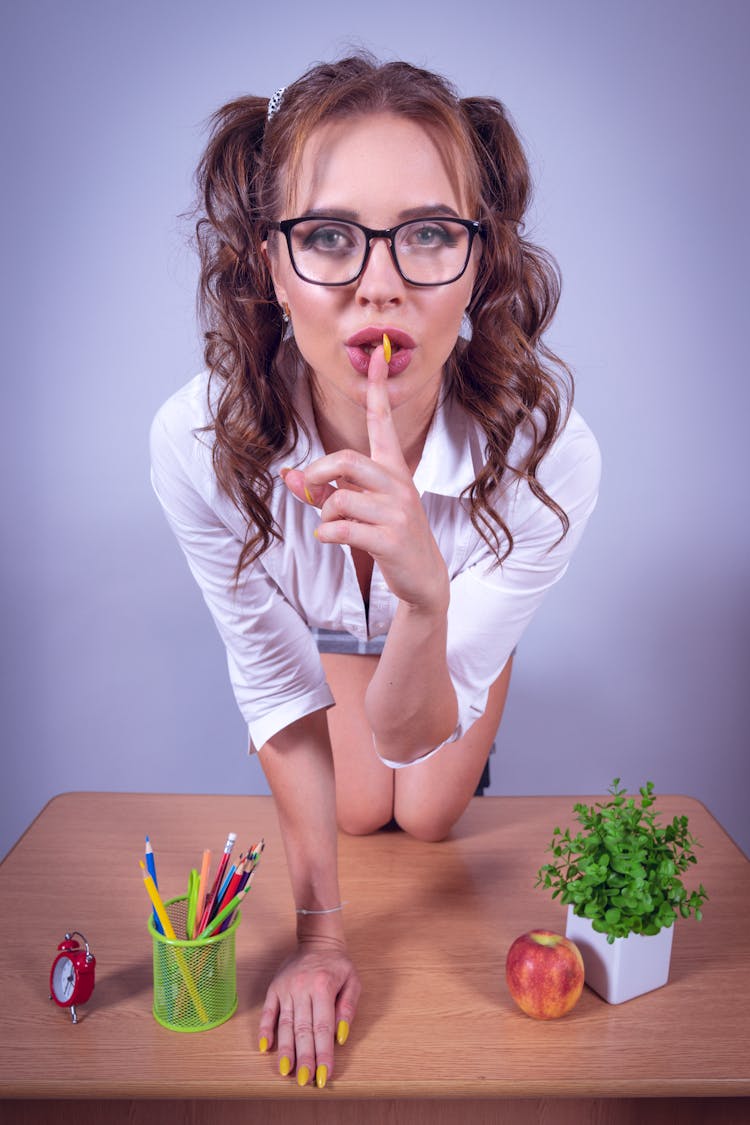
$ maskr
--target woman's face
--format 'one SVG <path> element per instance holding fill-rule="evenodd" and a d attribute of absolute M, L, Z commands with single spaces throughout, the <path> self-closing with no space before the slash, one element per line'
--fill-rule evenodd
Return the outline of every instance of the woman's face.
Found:
<path fill-rule="evenodd" d="M 477 238 L 468 268 L 457 282 L 426 288 L 408 284 L 397 271 L 386 239 L 373 241 L 364 273 L 348 286 L 332 287 L 308 283 L 294 273 L 284 237 L 278 233 L 270 260 L 278 301 L 288 305 L 297 345 L 313 372 L 316 403 L 327 412 L 365 410 L 367 381 L 367 347 L 357 347 L 359 334 L 370 329 L 375 339 L 387 331 L 393 342 L 407 345 L 400 351 L 395 347 L 389 373 L 389 396 L 394 413 L 402 408 L 420 419 L 434 410 L 445 362 L 456 342 L 460 321 L 471 297 L 480 245 Z M 324 124 L 313 133 L 305 147 L 294 189 L 291 213 L 283 218 L 296 218 L 312 212 L 354 220 L 373 229 L 388 229 L 407 219 L 444 214 L 471 219 L 464 194 L 449 175 L 440 151 L 428 133 L 418 124 L 390 114 L 377 114 Z"/>

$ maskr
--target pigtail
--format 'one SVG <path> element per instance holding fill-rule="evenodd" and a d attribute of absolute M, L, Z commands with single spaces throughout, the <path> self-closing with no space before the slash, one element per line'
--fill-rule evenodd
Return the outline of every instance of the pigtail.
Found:
<path fill-rule="evenodd" d="M 483 428 L 487 438 L 486 464 L 467 493 L 474 525 L 502 561 L 513 547 L 512 534 L 493 506 L 492 496 L 510 472 L 527 481 L 532 492 L 559 517 L 563 537 L 570 525 L 564 510 L 544 491 L 537 478 L 538 467 L 566 420 L 572 395 L 572 378 L 566 366 L 545 345 L 542 338 L 556 310 L 560 294 L 560 274 L 554 259 L 523 236 L 523 221 L 531 196 L 530 170 L 521 143 L 503 105 L 493 98 L 469 98 L 459 102 L 480 171 L 479 214 L 485 234 L 483 252 L 470 308 L 474 332 L 469 346 L 454 356 L 451 373 L 452 393 Z M 530 451 L 524 465 L 509 465 L 508 457 L 518 427 L 524 423 L 533 435 Z"/>
<path fill-rule="evenodd" d="M 281 315 L 273 295 L 272 282 L 262 249 L 267 214 L 264 196 L 265 166 L 263 147 L 267 117 L 267 99 L 246 96 L 222 107 L 211 118 L 211 136 L 196 173 L 200 216 L 195 231 L 201 266 L 198 296 L 199 317 L 204 331 L 204 356 L 209 372 L 209 401 L 213 422 L 208 428 L 215 436 L 212 451 L 214 469 L 220 485 L 248 517 L 248 535 L 238 563 L 237 574 L 280 536 L 269 510 L 274 481 L 268 467 L 273 459 L 297 441 L 298 427 L 289 390 L 275 363 L 281 337 Z"/>

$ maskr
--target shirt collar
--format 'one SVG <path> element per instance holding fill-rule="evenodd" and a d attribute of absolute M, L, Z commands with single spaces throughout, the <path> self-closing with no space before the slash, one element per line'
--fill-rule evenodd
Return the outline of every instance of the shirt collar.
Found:
<path fill-rule="evenodd" d="M 478 429 L 456 401 L 442 393 L 426 438 L 421 458 L 414 475 L 414 484 L 421 496 L 426 492 L 448 496 L 457 497 L 474 482 L 482 465 L 482 445 Z"/>

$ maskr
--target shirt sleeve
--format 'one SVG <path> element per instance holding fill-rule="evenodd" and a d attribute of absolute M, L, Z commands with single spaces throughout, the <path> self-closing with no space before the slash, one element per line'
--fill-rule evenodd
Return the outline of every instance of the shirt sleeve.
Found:
<path fill-rule="evenodd" d="M 248 725 L 250 753 L 262 747 L 270 737 L 297 719 L 334 703 L 325 678 L 317 648 L 307 625 L 286 599 L 258 561 L 245 568 L 235 588 L 234 568 L 242 546 L 239 529 L 220 509 L 230 502 L 219 498 L 211 463 L 210 448 L 185 417 L 177 400 L 170 400 L 157 414 L 151 429 L 151 482 L 226 647 L 231 685 L 239 708 Z"/>
<path fill-rule="evenodd" d="M 448 664 L 458 701 L 458 724 L 452 738 L 460 738 L 485 711 L 489 689 L 499 675 L 549 589 L 563 577 L 597 501 L 601 469 L 599 447 L 585 423 L 577 416 L 543 461 L 537 477 L 545 490 L 567 514 L 570 528 L 561 540 L 562 526 L 557 515 L 534 496 L 526 483 L 520 480 L 512 486 L 506 518 L 513 536 L 513 551 L 499 567 L 489 551 L 452 579 L 448 629 Z"/>

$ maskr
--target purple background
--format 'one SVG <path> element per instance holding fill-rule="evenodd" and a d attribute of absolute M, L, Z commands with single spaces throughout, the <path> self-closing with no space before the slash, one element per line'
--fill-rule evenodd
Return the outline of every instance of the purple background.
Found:
<path fill-rule="evenodd" d="M 467 0 L 447 19 L 433 4 L 384 0 L 374 10 L 341 3 L 31 3 L 4 5 L 2 236 L 3 384 L 3 782 L 0 797 L 0 856 L 52 795 L 71 789 L 266 792 L 259 765 L 245 757 L 245 731 L 230 694 L 221 644 L 149 487 L 147 435 L 157 405 L 202 366 L 194 318 L 195 266 L 180 212 L 187 209 L 206 118 L 223 101 L 244 91 L 269 95 L 316 59 L 333 57 L 353 43 L 441 70 L 466 94 L 498 94 L 510 108 L 527 143 L 538 189 L 530 232 L 559 258 L 565 296 L 550 340 L 577 371 L 579 408 L 597 433 L 605 461 L 600 505 L 567 577 L 550 596 L 522 642 L 493 770 L 493 794 L 602 792 L 617 774 L 632 788 L 651 778 L 660 791 L 699 796 L 749 852 L 747 724 L 748 606 L 747 453 L 748 377 L 743 309 L 747 297 L 748 225 L 747 83 L 750 6 L 739 2 L 591 2 Z M 134 856 L 149 825 L 134 825 Z"/>

